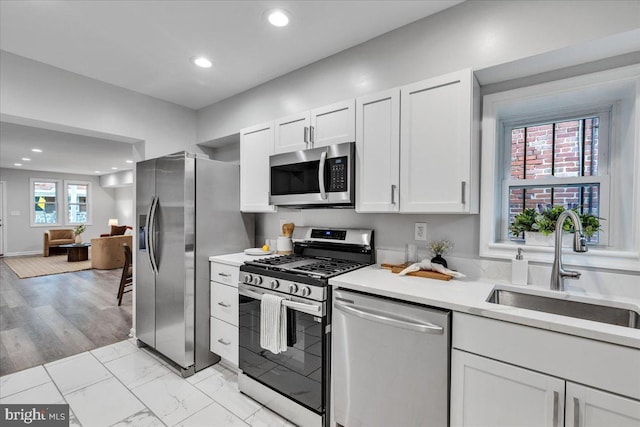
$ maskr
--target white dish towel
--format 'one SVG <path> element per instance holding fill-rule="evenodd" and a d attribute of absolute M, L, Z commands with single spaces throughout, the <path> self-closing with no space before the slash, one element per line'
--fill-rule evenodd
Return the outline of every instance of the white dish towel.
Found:
<path fill-rule="evenodd" d="M 264 293 L 262 297 L 261 308 L 260 343 L 261 347 L 276 354 L 287 350 L 287 326 L 286 307 L 282 304 L 284 298 L 274 295 Z"/>

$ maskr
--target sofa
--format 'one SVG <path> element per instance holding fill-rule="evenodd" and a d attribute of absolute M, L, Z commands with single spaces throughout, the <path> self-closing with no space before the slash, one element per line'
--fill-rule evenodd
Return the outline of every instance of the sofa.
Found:
<path fill-rule="evenodd" d="M 131 249 L 132 245 L 132 235 L 116 235 L 114 236 L 110 236 L 95 238 L 91 239 L 91 262 L 92 268 L 106 270 L 111 269 L 122 268 L 125 263 L 125 253 L 123 247 L 126 243 Z"/>
<path fill-rule="evenodd" d="M 49 257 L 51 253 L 56 252 L 56 249 L 61 245 L 70 244 L 75 243 L 75 238 L 74 234 L 73 229 L 49 229 L 44 234 L 43 257 Z M 66 249 L 64 252 L 66 253 Z"/>

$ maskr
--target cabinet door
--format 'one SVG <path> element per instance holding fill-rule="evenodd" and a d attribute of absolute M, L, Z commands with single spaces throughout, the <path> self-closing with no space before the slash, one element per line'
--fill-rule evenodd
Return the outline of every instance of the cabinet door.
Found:
<path fill-rule="evenodd" d="M 289 116 L 276 120 L 274 124 L 275 130 L 275 153 L 283 153 L 311 148 L 309 140 L 310 125 L 309 112 L 305 112 Z"/>
<path fill-rule="evenodd" d="M 355 141 L 355 100 L 351 99 L 312 110 L 310 114 L 310 139 L 312 148 Z"/>
<path fill-rule="evenodd" d="M 400 90 L 397 88 L 372 95 L 361 97 L 356 100 L 356 171 L 357 175 L 356 212 L 399 212 L 399 184 L 400 164 L 399 160 L 400 150 Z"/>
<path fill-rule="evenodd" d="M 238 342 L 238 327 L 227 323 L 211 316 L 210 321 L 210 350 L 235 366 L 238 366 Z"/>
<path fill-rule="evenodd" d="M 477 140 L 472 134 L 475 130 L 473 113 L 474 95 L 474 78 L 471 69 L 457 72 L 401 87 L 401 211 L 411 213 L 477 213 L 477 178 L 478 147 Z"/>
<path fill-rule="evenodd" d="M 224 321 L 232 325 L 238 326 L 238 309 L 239 305 L 238 300 L 238 292 L 237 287 L 233 287 L 214 282 L 211 283 L 210 312 L 211 316 Z"/>
<path fill-rule="evenodd" d="M 561 424 L 564 411 L 564 381 L 559 379 L 457 350 L 452 350 L 451 380 L 452 384 L 451 395 L 451 426 L 487 426 L 498 427 L 527 426 L 538 427 L 543 426 L 556 427 Z"/>
<path fill-rule="evenodd" d="M 601 427 L 606 426 L 627 427 L 640 427 L 640 401 L 627 398 L 569 382 L 567 382 L 566 391 L 566 427 Z"/>
<path fill-rule="evenodd" d="M 264 124 L 241 130 L 240 135 L 240 153 L 241 211 L 246 212 L 271 212 L 276 210 L 274 206 L 269 205 L 269 187 L 270 181 L 269 156 L 273 154 L 274 148 L 273 123 Z"/>

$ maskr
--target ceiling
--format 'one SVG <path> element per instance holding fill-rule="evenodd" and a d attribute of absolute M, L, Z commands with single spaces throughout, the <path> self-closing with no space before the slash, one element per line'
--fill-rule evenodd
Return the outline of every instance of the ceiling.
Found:
<path fill-rule="evenodd" d="M 70 0 L 24 1 L 0 1 L 0 49 L 79 74 L 194 109 L 202 108 L 402 26 L 460 3 L 462 0 L 392 1 L 375 0 L 309 1 L 212 1 L 130 0 L 124 1 Z M 265 19 L 265 12 L 276 7 L 286 9 L 291 15 L 290 25 L 280 28 L 272 26 Z M 207 55 L 214 63 L 211 69 L 198 69 L 189 60 L 196 55 Z"/>
<path fill-rule="evenodd" d="M 461 0 L 393 1 L 374 0 L 340 1 L 241 1 L 139 0 L 116 1 L 84 0 L 0 1 L 0 49 L 82 75 L 193 109 L 205 107 L 309 64 L 462 2 Z M 112 166 L 124 170 L 132 167 L 124 161 L 131 158 L 132 146 L 125 143 L 2 122 L 0 126 L 0 167 L 80 174 L 100 175 L 113 172 Z M 292 21 L 286 28 L 273 27 L 265 20 L 265 12 L 277 7 L 289 12 Z M 207 55 L 214 63 L 211 69 L 196 68 L 189 60 L 196 55 Z M 42 148 L 43 154 L 30 152 L 32 147 Z"/>
<path fill-rule="evenodd" d="M 32 170 L 90 175 L 99 175 L 132 169 L 134 165 L 125 161 L 132 160 L 133 148 L 131 144 L 43 129 L 2 122 L 0 128 L 0 168 L 25 169 Z M 41 153 L 31 152 L 32 148 L 42 149 Z M 17 161 L 23 166 L 14 166 Z M 31 160 L 22 160 L 23 156 Z"/>

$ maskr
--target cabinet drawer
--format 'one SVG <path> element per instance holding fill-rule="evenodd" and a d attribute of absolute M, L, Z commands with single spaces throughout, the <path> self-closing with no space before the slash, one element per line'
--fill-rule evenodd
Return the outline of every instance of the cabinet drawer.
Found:
<path fill-rule="evenodd" d="M 226 284 L 232 286 L 237 287 L 239 276 L 239 267 L 213 262 L 211 262 L 211 266 L 210 271 L 211 277 L 209 278 L 213 281 Z"/>
<path fill-rule="evenodd" d="M 233 325 L 238 326 L 238 291 L 236 287 L 229 286 L 214 282 L 211 282 L 211 316 L 215 317 Z"/>
<path fill-rule="evenodd" d="M 217 354 L 234 365 L 238 367 L 238 327 L 229 324 L 213 317 L 210 320 L 210 347 L 211 351 Z"/>

